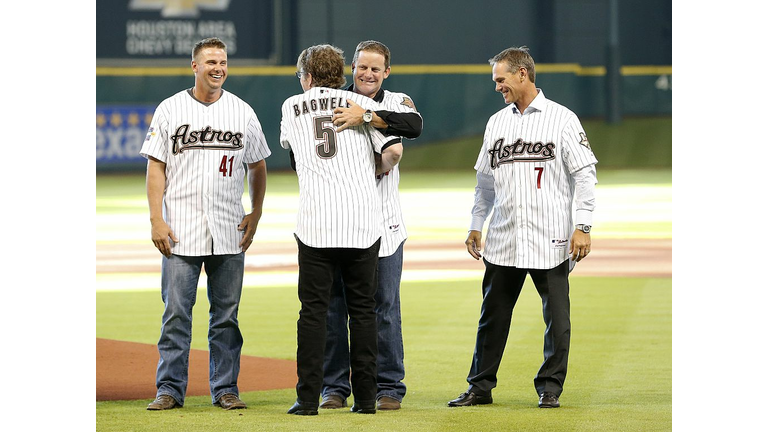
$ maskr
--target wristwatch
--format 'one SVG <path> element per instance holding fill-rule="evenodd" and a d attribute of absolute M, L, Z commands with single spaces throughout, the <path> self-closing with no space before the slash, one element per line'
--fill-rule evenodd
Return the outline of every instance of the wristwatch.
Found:
<path fill-rule="evenodd" d="M 366 110 L 362 117 L 364 122 L 366 123 L 370 123 L 371 122 L 373 118 L 373 114 L 371 110 Z"/>
<path fill-rule="evenodd" d="M 580 230 L 585 233 L 590 233 L 591 229 L 591 227 L 590 225 L 578 224 L 574 227 L 579 230 Z"/>

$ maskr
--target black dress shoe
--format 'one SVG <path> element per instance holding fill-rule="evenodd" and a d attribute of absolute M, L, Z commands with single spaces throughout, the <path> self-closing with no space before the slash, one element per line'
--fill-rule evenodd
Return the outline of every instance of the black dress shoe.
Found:
<path fill-rule="evenodd" d="M 467 391 L 467 392 L 460 394 L 458 398 L 455 399 L 448 402 L 448 407 L 459 407 L 477 405 L 488 404 L 492 404 L 493 402 L 492 396 L 490 394 L 486 396 L 478 395 L 471 391 Z"/>
<path fill-rule="evenodd" d="M 539 408 L 555 408 L 560 407 L 560 405 L 558 396 L 553 393 L 549 392 L 545 392 L 540 395 L 540 398 L 538 404 Z"/>
<path fill-rule="evenodd" d="M 376 401 L 369 403 L 354 403 L 351 408 L 351 412 L 363 414 L 376 414 Z"/>
<path fill-rule="evenodd" d="M 318 411 L 317 406 L 310 406 L 297 401 L 287 412 L 288 414 L 301 415 L 318 415 Z"/>

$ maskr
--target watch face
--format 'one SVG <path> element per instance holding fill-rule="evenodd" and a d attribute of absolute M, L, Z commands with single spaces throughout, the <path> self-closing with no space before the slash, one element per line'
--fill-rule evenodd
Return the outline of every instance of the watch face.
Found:
<path fill-rule="evenodd" d="M 588 233 L 591 231 L 591 226 L 587 225 L 584 225 L 582 229 L 583 232 Z"/>
<path fill-rule="evenodd" d="M 372 121 L 372 112 L 370 111 L 366 111 L 363 115 L 363 119 L 365 122 L 369 122 Z"/>

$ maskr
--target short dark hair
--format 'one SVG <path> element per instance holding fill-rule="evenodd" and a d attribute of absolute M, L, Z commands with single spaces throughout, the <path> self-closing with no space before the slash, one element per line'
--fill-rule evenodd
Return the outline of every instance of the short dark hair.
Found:
<path fill-rule="evenodd" d="M 355 51 L 352 62 L 356 63 L 360 51 L 369 51 L 381 54 L 384 58 L 385 62 L 385 69 L 390 67 L 390 51 L 388 47 L 382 43 L 374 40 L 369 40 L 367 41 L 363 41 L 358 44 Z"/>
<path fill-rule="evenodd" d="M 224 50 L 226 53 L 227 49 L 226 44 L 220 39 L 216 37 L 210 37 L 197 42 L 194 46 L 192 53 L 192 59 L 195 60 L 198 53 L 202 50 L 206 48 L 218 48 Z"/>
<path fill-rule="evenodd" d="M 516 72 L 516 68 L 523 67 L 528 71 L 528 75 L 531 82 L 535 84 L 535 66 L 534 61 L 530 54 L 527 46 L 523 46 L 519 47 L 510 47 L 488 60 L 491 65 L 502 62 L 506 63 L 510 71 Z"/>
<path fill-rule="evenodd" d="M 311 74 L 313 79 L 313 85 L 318 87 L 341 88 L 346 84 L 346 80 L 344 76 L 344 60 L 343 51 L 337 47 L 326 44 L 322 44 L 309 47 L 301 52 L 298 58 L 297 67 L 300 71 Z"/>

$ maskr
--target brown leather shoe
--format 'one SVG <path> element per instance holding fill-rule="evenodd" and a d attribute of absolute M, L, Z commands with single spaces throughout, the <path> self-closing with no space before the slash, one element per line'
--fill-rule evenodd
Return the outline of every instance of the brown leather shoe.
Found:
<path fill-rule="evenodd" d="M 214 403 L 215 406 L 219 406 L 225 410 L 238 409 L 242 409 L 246 408 L 246 404 L 237 396 L 230 393 L 228 393 L 221 396 L 218 401 Z"/>
<path fill-rule="evenodd" d="M 381 396 L 377 401 L 377 410 L 399 410 L 401 407 L 401 402 L 391 397 L 385 396 Z"/>
<path fill-rule="evenodd" d="M 484 396 L 478 395 L 471 391 L 467 391 L 467 392 L 460 394 L 458 398 L 455 399 L 448 402 L 448 407 L 458 407 L 478 405 L 487 404 L 493 404 L 492 395 Z"/>
<path fill-rule="evenodd" d="M 540 395 L 540 398 L 538 404 L 539 408 L 556 408 L 560 407 L 559 399 L 558 396 L 553 393 L 549 392 L 545 392 Z"/>
<path fill-rule="evenodd" d="M 347 403 L 345 399 L 338 395 L 332 394 L 324 397 L 318 408 L 325 409 L 337 409 L 347 407 Z"/>
<path fill-rule="evenodd" d="M 164 410 L 176 408 L 177 406 L 181 407 L 174 398 L 169 395 L 164 394 L 156 396 L 156 399 L 147 406 L 147 410 Z"/>

